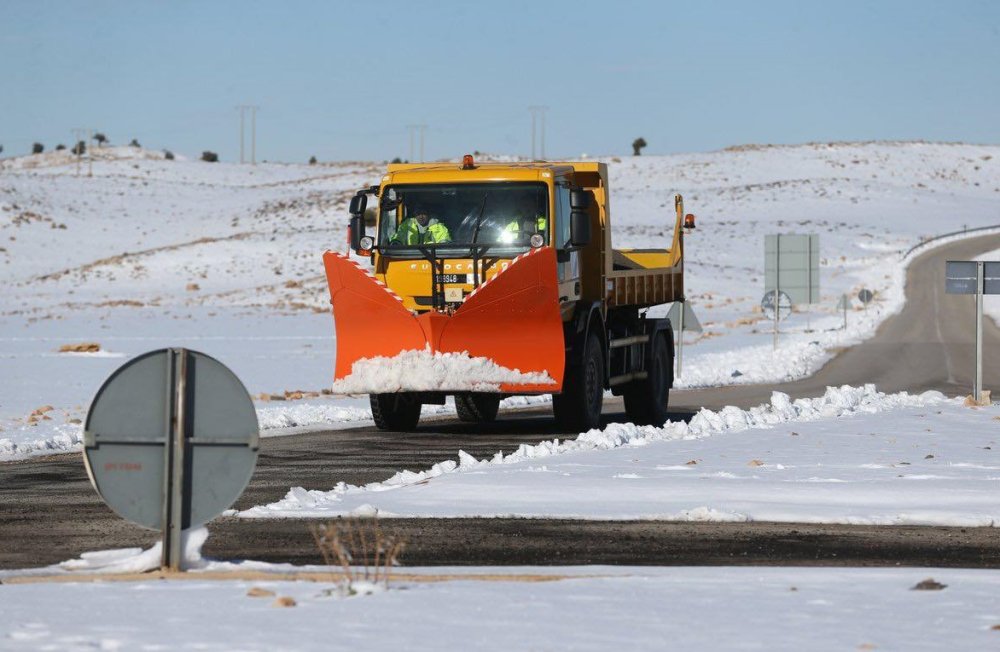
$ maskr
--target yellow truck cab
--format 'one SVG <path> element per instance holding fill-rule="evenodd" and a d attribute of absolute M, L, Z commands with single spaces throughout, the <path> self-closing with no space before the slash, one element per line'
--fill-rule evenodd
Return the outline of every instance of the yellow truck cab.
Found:
<path fill-rule="evenodd" d="M 421 403 L 440 403 L 453 393 L 460 418 L 470 422 L 493 420 L 503 395 L 552 393 L 555 416 L 565 429 L 578 430 L 598 426 L 604 389 L 624 396 L 628 418 L 638 423 L 664 423 L 673 374 L 673 340 L 668 320 L 645 318 L 644 308 L 683 299 L 683 204 L 677 195 L 673 238 L 667 249 L 613 250 L 606 163 L 541 161 L 478 163 L 468 154 L 460 163 L 390 164 L 380 183 L 359 191 L 351 201 L 350 242 L 356 255 L 369 257 L 370 270 L 360 270 L 357 261 L 331 251 L 324 255 L 337 331 L 336 380 L 350 376 L 355 361 L 425 348 L 435 352 L 464 352 L 516 371 L 543 374 L 546 382 L 505 383 L 480 391 L 459 390 L 372 392 L 371 401 L 376 423 L 382 428 L 404 430 L 416 427 Z M 375 232 L 369 234 L 364 223 L 369 196 L 377 201 Z"/>

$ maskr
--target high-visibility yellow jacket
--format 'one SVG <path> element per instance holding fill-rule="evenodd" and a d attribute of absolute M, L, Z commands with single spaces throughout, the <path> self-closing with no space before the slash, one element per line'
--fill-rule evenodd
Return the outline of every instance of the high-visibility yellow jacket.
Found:
<path fill-rule="evenodd" d="M 505 226 L 505 231 L 515 234 L 520 234 L 522 219 L 514 219 Z M 547 218 L 539 215 L 535 218 L 536 228 L 537 232 L 543 232 L 547 227 Z"/>
<path fill-rule="evenodd" d="M 423 244 L 437 244 L 451 242 L 450 230 L 444 224 L 433 218 L 429 221 L 427 226 L 422 232 L 416 218 L 406 218 L 400 225 L 396 232 L 390 239 L 390 244 L 400 244 L 408 246 Z"/>

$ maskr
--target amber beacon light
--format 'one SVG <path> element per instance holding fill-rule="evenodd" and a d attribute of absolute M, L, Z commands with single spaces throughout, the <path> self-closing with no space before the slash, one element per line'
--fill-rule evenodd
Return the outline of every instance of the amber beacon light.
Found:
<path fill-rule="evenodd" d="M 474 169 L 475 166 L 473 157 L 470 153 L 463 156 L 462 165 L 462 169 Z"/>

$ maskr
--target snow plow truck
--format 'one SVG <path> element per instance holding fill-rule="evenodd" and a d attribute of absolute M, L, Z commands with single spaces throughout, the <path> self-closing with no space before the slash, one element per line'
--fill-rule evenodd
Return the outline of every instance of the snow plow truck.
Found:
<path fill-rule="evenodd" d="M 412 430 L 417 426 L 422 404 L 443 404 L 452 395 L 461 421 L 485 423 L 496 419 L 500 400 L 507 396 L 552 394 L 554 415 L 564 430 L 578 432 L 599 426 L 605 389 L 623 397 L 628 419 L 638 424 L 661 424 L 666 420 L 669 392 L 673 383 L 673 334 L 668 319 L 646 317 L 646 308 L 684 299 L 683 231 L 694 226 L 694 216 L 685 215 L 681 195 L 675 196 L 675 216 L 669 249 L 613 249 L 607 165 L 599 162 L 477 162 L 467 154 L 460 163 L 390 164 L 380 183 L 360 190 L 351 200 L 347 253 L 328 251 L 323 255 L 336 331 L 334 393 L 369 394 L 375 425 L 384 430 Z M 418 363 L 398 364 L 408 356 Z M 378 208 L 368 211 L 369 196 Z M 487 369 L 491 377 L 474 377 Z"/>

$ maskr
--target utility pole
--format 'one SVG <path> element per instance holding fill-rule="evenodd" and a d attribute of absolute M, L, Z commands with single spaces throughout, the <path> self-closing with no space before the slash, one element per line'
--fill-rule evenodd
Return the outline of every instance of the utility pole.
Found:
<path fill-rule="evenodd" d="M 259 107 L 255 105 L 239 105 L 235 108 L 240 112 L 240 162 L 242 165 L 245 161 L 245 117 L 246 111 L 250 110 L 251 122 L 251 162 L 255 164 L 256 125 L 256 113 Z"/>
<path fill-rule="evenodd" d="M 93 176 L 92 168 L 93 170 L 93 136 L 94 132 L 91 128 L 86 131 L 88 135 L 87 142 L 88 173 L 88 178 Z"/>
<path fill-rule="evenodd" d="M 409 153 L 408 162 L 415 162 L 415 152 L 414 147 L 415 137 L 415 133 L 419 126 L 415 124 L 410 124 L 405 126 L 407 127 L 409 138 Z"/>
<path fill-rule="evenodd" d="M 84 135 L 88 130 L 84 128 L 74 128 L 70 130 L 73 134 L 74 143 L 71 151 L 75 151 L 76 155 L 76 176 L 80 176 L 80 168 L 82 155 L 83 153 L 80 144 L 84 142 Z"/>
<path fill-rule="evenodd" d="M 545 159 L 545 113 L 549 108 L 546 106 L 535 105 L 527 107 L 532 115 L 532 139 L 531 156 L 532 160 L 536 160 L 536 138 L 538 118 L 540 115 L 541 121 L 541 132 L 540 136 L 541 148 L 541 159 Z"/>
<path fill-rule="evenodd" d="M 420 134 L 420 138 L 419 142 L 420 146 L 419 150 L 420 158 L 420 162 L 424 162 L 425 158 L 424 148 L 425 138 L 425 131 L 428 125 L 424 124 L 421 124 L 416 126 L 418 126 Z"/>

